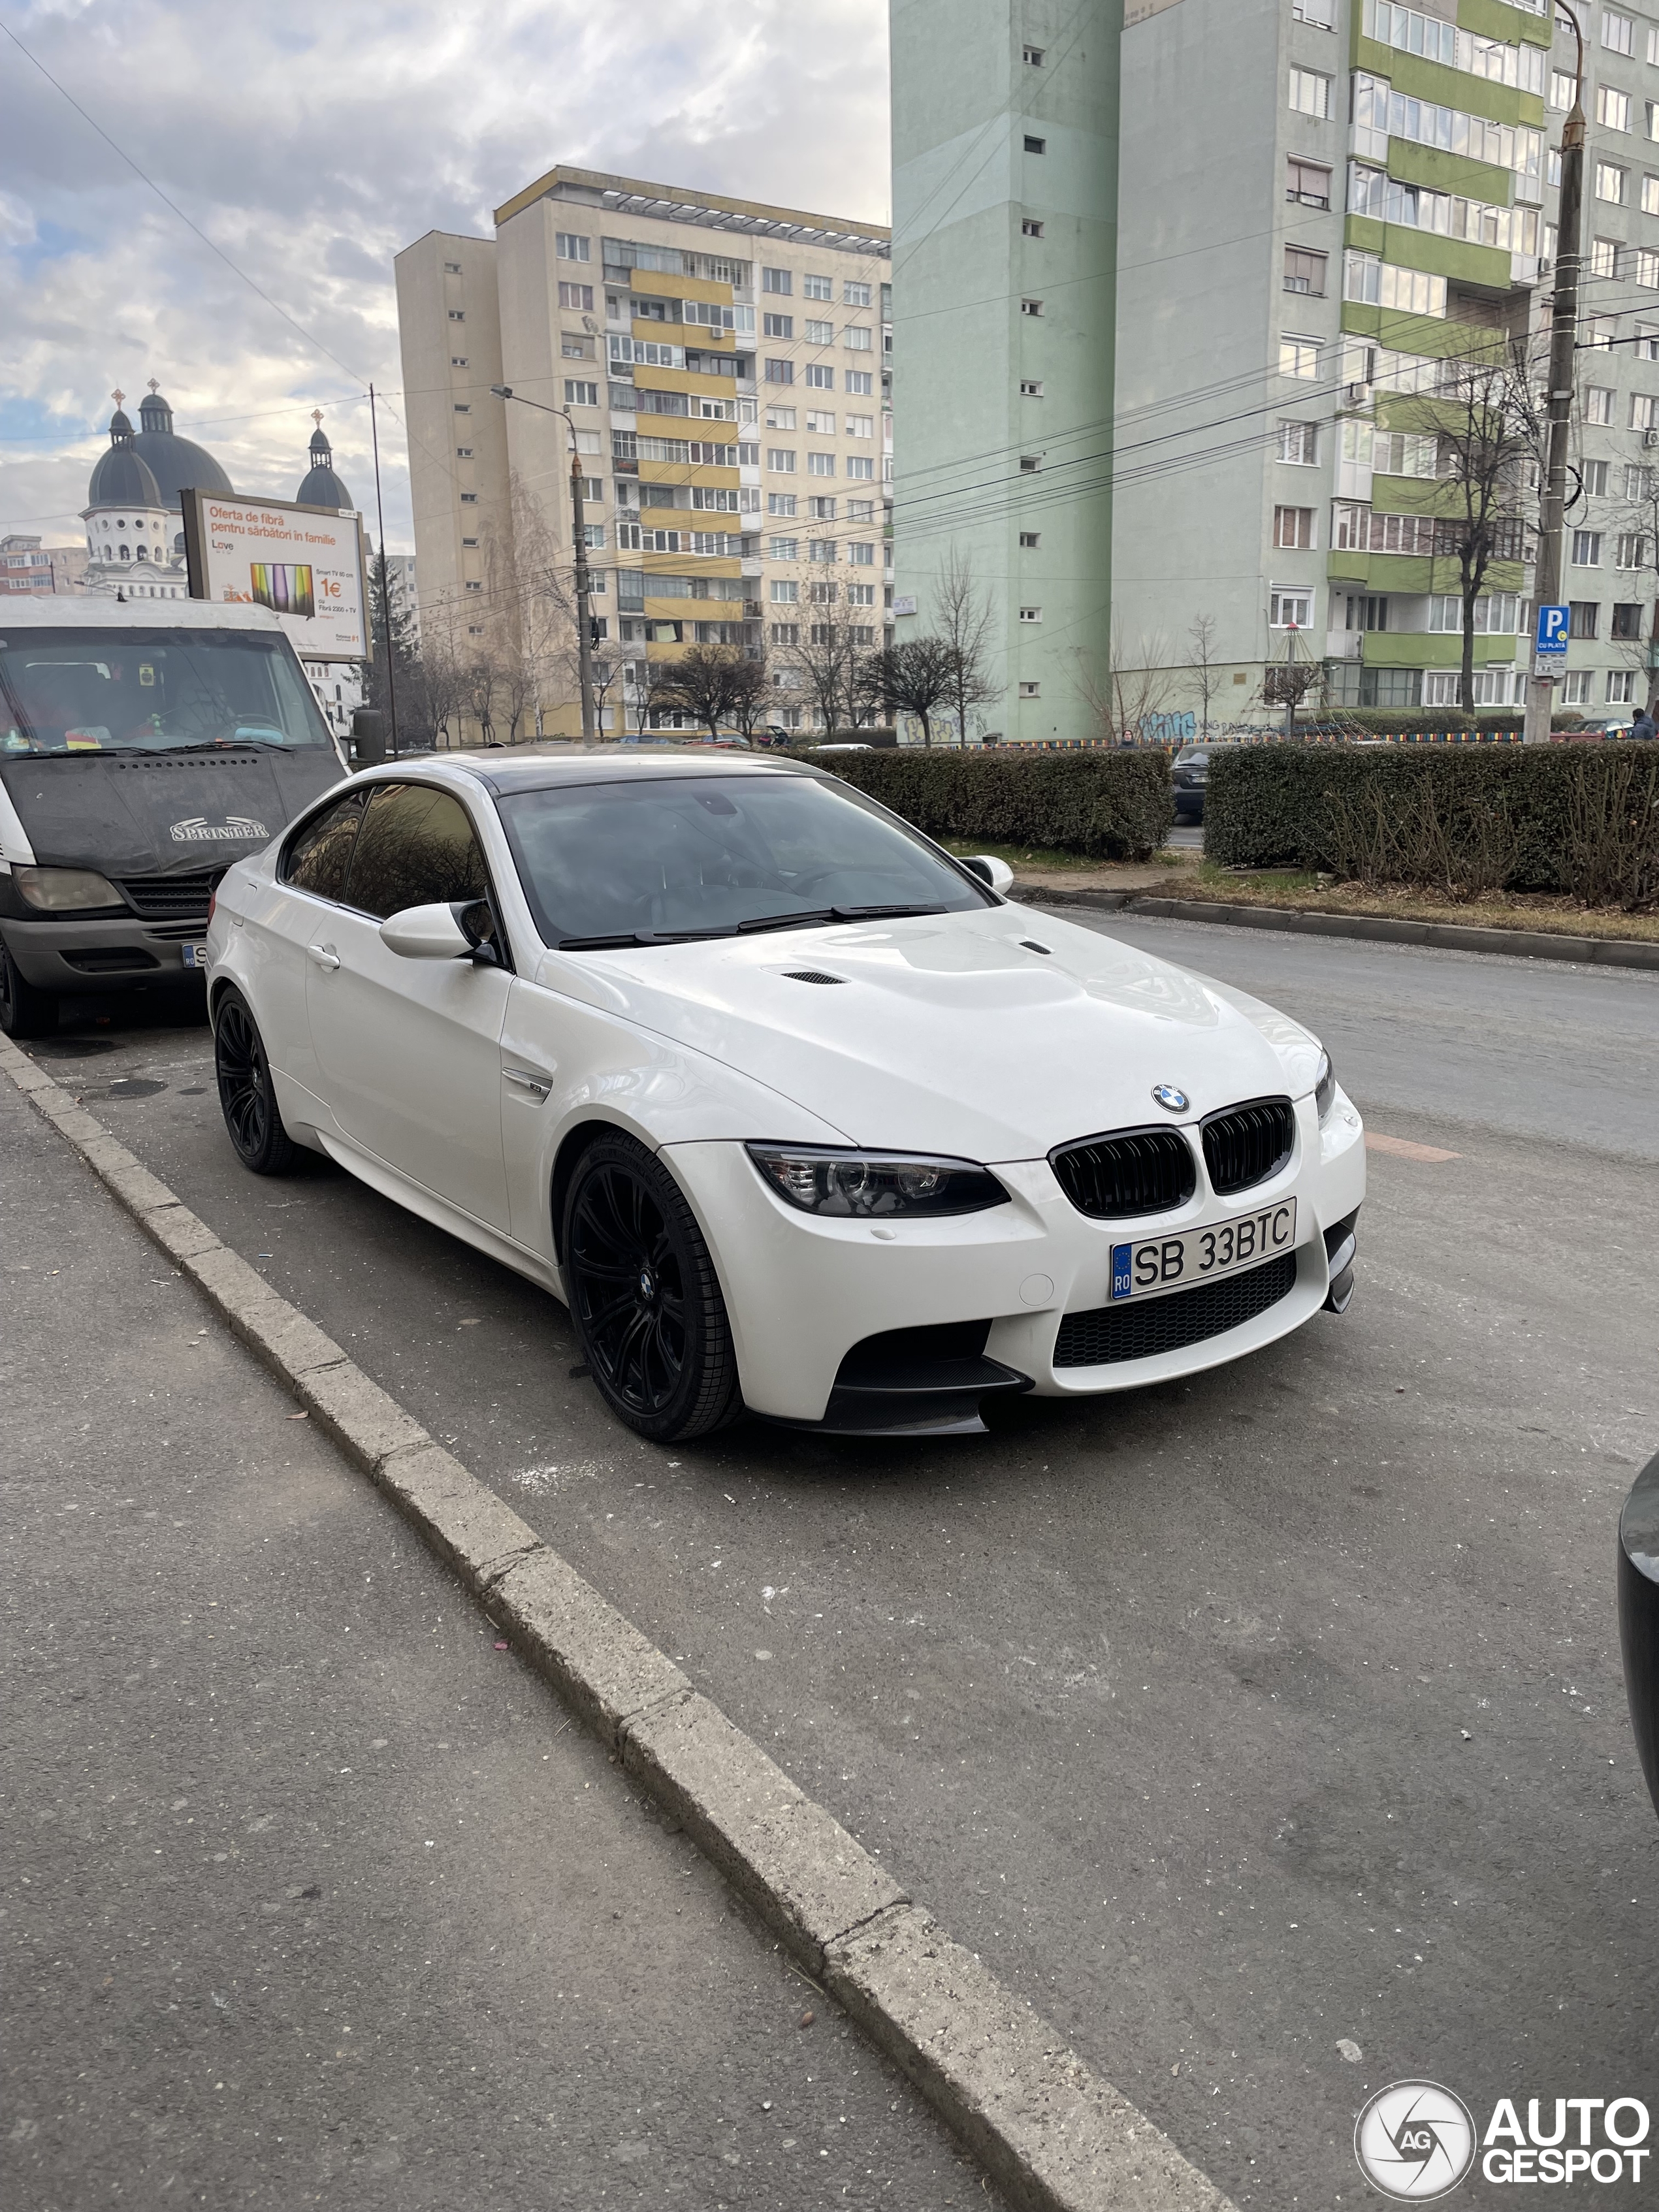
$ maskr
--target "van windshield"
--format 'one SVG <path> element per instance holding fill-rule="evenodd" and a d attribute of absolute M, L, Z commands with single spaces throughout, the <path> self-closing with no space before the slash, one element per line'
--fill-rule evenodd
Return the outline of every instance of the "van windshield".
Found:
<path fill-rule="evenodd" d="M 285 638 L 184 628 L 26 629 L 0 623 L 0 756 L 179 751 L 251 745 L 288 750 L 330 746 L 328 730 Z"/>

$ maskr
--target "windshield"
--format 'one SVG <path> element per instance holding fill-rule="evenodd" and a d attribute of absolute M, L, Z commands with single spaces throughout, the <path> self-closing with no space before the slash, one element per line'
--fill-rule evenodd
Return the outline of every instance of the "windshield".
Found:
<path fill-rule="evenodd" d="M 647 777 L 546 788 L 502 797 L 499 808 L 528 899 L 547 943 L 734 933 L 744 928 L 857 917 L 871 910 L 965 911 L 993 902 L 902 825 L 841 787 L 799 775 L 757 773 L 725 776 Z"/>
<path fill-rule="evenodd" d="M 0 755 L 167 751 L 247 744 L 289 749 L 329 747 L 328 732 L 297 661 L 283 637 L 164 627 L 28 630 L 0 625 Z"/>
<path fill-rule="evenodd" d="M 1196 748 L 1187 748 L 1177 756 L 1176 765 L 1191 766 L 1207 764 L 1211 757 L 1207 750 Z"/>

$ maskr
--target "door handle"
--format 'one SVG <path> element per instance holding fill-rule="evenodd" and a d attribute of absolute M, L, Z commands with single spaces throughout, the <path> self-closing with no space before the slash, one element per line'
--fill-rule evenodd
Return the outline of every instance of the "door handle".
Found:
<path fill-rule="evenodd" d="M 307 957 L 318 966 L 325 971 L 331 972 L 339 969 L 342 960 L 331 945 L 312 945 L 307 947 Z"/>

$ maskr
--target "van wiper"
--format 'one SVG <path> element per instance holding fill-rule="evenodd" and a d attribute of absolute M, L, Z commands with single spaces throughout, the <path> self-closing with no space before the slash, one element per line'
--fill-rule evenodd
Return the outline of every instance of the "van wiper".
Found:
<path fill-rule="evenodd" d="M 293 750 L 297 749 L 285 739 L 253 734 L 240 734 L 233 738 L 173 744 L 130 746 L 112 746 L 100 749 L 107 751 L 153 757 L 218 751 L 245 747 L 259 747 L 270 750 Z"/>

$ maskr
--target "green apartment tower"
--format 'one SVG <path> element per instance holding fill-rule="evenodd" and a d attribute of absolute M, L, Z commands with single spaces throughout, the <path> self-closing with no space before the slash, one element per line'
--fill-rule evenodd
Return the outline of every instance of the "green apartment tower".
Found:
<path fill-rule="evenodd" d="M 1105 681 L 1112 591 L 1110 473 L 1118 179 L 1118 70 L 1123 0 L 892 0 L 895 331 L 895 411 L 904 430 L 895 513 L 896 641 L 936 628 L 942 591 L 954 565 L 989 612 L 985 657 L 994 696 L 980 709 L 980 732 L 1018 741 L 1074 735 L 1091 720 L 1086 698 Z"/>

